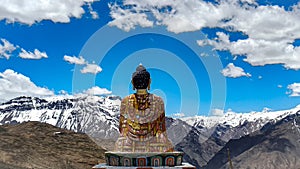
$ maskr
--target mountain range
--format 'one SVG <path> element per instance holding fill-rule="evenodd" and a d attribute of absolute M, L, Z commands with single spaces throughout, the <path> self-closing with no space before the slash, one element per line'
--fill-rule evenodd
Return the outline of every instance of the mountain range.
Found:
<path fill-rule="evenodd" d="M 273 130 L 280 131 L 287 131 L 291 133 L 288 139 L 291 149 L 295 147 L 299 149 L 299 144 L 294 140 L 300 139 L 299 114 L 300 107 L 298 106 L 293 109 L 273 112 L 266 110 L 260 112 L 240 113 L 228 112 L 221 116 L 200 116 L 180 118 L 175 118 L 167 117 L 166 120 L 168 136 L 177 150 L 184 151 L 185 153 L 184 159 L 199 168 L 224 168 L 228 167 L 228 149 L 230 150 L 233 165 L 237 168 L 244 168 L 241 166 L 251 166 L 251 159 L 254 162 L 256 158 L 251 156 L 259 151 L 272 153 L 274 146 L 269 145 L 269 149 L 259 149 L 259 146 L 266 145 L 272 140 L 278 144 L 286 144 L 285 140 L 276 140 L 277 135 L 273 133 Z M 108 150 L 113 150 L 113 143 L 118 137 L 118 129 L 119 109 L 121 98 L 117 96 L 83 96 L 54 97 L 45 98 L 29 97 L 24 96 L 13 99 L 0 105 L 0 121 L 1 125 L 14 124 L 30 121 L 36 121 L 49 124 L 61 128 L 74 131 L 78 133 L 85 133 L 99 145 Z M 292 156 L 289 156 L 284 164 L 290 163 L 294 164 Z M 285 154 L 280 154 L 271 157 L 279 158 Z M 256 144 L 248 144 L 249 139 Z M 256 143 L 258 138 L 262 140 Z M 262 153 L 262 157 L 267 155 Z M 222 163 L 218 163 L 215 161 L 221 161 Z M 270 157 L 269 161 L 274 159 Z M 281 121 L 289 121 L 284 123 Z M 250 163 L 245 162 L 250 160 Z M 259 165 L 259 162 L 254 163 Z M 241 148 L 244 146 L 248 148 Z"/>

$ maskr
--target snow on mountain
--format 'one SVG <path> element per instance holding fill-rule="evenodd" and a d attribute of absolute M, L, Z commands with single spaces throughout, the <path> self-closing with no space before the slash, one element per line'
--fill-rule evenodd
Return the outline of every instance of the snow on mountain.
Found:
<path fill-rule="evenodd" d="M 185 153 L 184 159 L 199 168 L 203 168 L 207 163 L 209 161 L 214 157 L 216 153 L 222 149 L 228 141 L 232 140 L 236 140 L 244 137 L 257 131 L 263 130 L 287 117 L 294 116 L 300 109 L 300 105 L 294 108 L 289 110 L 277 111 L 272 112 L 265 109 L 264 111 L 260 112 L 240 113 L 228 112 L 222 116 L 207 116 L 209 117 L 202 116 L 190 117 L 182 118 L 181 120 L 186 122 L 193 127 L 192 128 L 187 135 L 180 143 L 176 145 L 176 149 L 184 151 Z M 297 123 L 291 127 L 297 128 L 299 126 L 295 127 Z M 238 146 L 234 148 L 239 149 Z"/>
<path fill-rule="evenodd" d="M 261 129 L 265 125 L 268 123 L 273 124 L 282 119 L 290 115 L 296 114 L 300 110 L 300 106 L 296 106 L 296 107 L 288 110 L 274 111 L 273 112 L 265 109 L 261 112 L 240 113 L 236 113 L 231 111 L 226 113 L 222 116 L 200 116 L 180 118 L 184 121 L 191 126 L 193 130 L 198 130 L 193 133 L 198 133 L 197 138 L 200 143 L 204 143 L 205 142 L 212 137 L 218 140 L 222 140 L 222 142 L 227 142 L 231 139 L 237 139 Z"/>
<path fill-rule="evenodd" d="M 114 138 L 118 136 L 118 119 L 119 107 L 121 100 L 121 98 L 117 96 L 109 96 L 105 97 L 101 96 L 74 96 L 62 97 L 58 96 L 41 99 L 34 97 L 28 97 L 22 96 L 9 101 L 0 105 L 0 124 L 13 124 L 28 121 L 38 121 L 47 123 L 58 127 L 80 132 L 84 132 L 93 137 L 101 136 L 101 138 Z"/>
<path fill-rule="evenodd" d="M 79 132 L 84 132 L 95 138 L 99 137 L 104 138 L 116 139 L 118 136 L 118 123 L 119 108 L 121 100 L 120 96 L 98 96 L 78 95 L 76 96 L 68 95 L 44 98 L 28 97 L 23 96 L 16 98 L 4 103 L 0 104 L 0 124 L 11 124 L 20 123 L 26 121 L 38 121 L 48 123 L 53 125 L 59 127 Z M 239 137 L 260 129 L 264 125 L 269 122 L 275 122 L 287 116 L 287 115 L 296 113 L 300 109 L 300 105 L 296 107 L 289 110 L 277 111 L 271 112 L 266 109 L 261 112 L 240 113 L 228 112 L 222 116 L 203 116 L 187 117 L 178 119 L 170 120 L 170 124 L 168 130 L 170 137 L 178 135 L 176 131 L 184 131 L 180 139 L 174 139 L 176 144 L 177 143 L 193 128 L 199 131 L 196 133 L 201 133 L 201 143 L 211 136 L 214 136 L 226 141 L 233 138 L 239 138 Z"/>
<path fill-rule="evenodd" d="M 226 113 L 222 116 L 205 116 L 185 117 L 180 119 L 188 123 L 189 125 L 194 126 L 200 126 L 208 128 L 210 128 L 214 127 L 218 125 L 224 125 L 234 127 L 236 127 L 245 123 L 252 122 L 259 122 L 258 126 L 259 125 L 262 126 L 268 122 L 273 121 L 275 122 L 289 115 L 294 114 L 298 111 L 300 110 L 300 105 L 299 105 L 294 108 L 288 110 L 274 111 L 273 112 L 266 109 L 265 109 L 261 112 L 239 113 L 237 113 L 230 111 Z"/>

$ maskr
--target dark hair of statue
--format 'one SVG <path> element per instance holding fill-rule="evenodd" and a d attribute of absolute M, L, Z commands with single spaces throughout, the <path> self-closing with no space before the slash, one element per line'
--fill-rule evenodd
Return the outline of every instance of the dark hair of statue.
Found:
<path fill-rule="evenodd" d="M 150 79 L 150 74 L 146 69 L 146 68 L 141 65 L 140 65 L 136 68 L 136 72 L 133 73 L 132 78 L 133 87 L 136 89 L 146 89 L 148 87 Z"/>

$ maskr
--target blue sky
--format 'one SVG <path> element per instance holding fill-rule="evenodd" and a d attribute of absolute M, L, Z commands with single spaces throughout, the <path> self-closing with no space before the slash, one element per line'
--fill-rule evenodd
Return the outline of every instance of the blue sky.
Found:
<path fill-rule="evenodd" d="M 300 103 L 300 50 L 299 46 L 300 32 L 300 4 L 296 1 L 288 1 L 222 0 L 218 2 L 213 1 L 189 0 L 183 3 L 174 3 L 168 0 L 154 1 L 146 0 L 142 2 L 136 0 L 118 1 L 104 1 L 81 0 L 70 2 L 53 1 L 53 5 L 42 1 L 33 6 L 16 0 L 0 6 L 2 13 L 0 17 L 0 89 L 1 102 L 20 95 L 28 95 L 42 97 L 56 95 L 63 93 L 74 94 L 82 93 L 91 94 L 115 94 L 123 97 L 133 92 L 130 82 L 130 76 L 140 62 L 149 69 L 152 79 L 151 92 L 164 98 L 168 115 L 211 115 L 214 109 L 229 110 L 240 112 L 260 111 L 266 107 L 275 110 L 292 108 Z"/>

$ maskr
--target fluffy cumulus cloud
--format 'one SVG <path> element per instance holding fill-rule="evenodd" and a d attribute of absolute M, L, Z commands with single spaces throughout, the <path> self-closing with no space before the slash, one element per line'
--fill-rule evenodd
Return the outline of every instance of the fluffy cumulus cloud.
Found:
<path fill-rule="evenodd" d="M 223 116 L 224 114 L 224 110 L 220 109 L 212 109 L 210 114 L 212 115 L 210 116 Z"/>
<path fill-rule="evenodd" d="M 9 23 L 18 22 L 30 25 L 34 24 L 35 22 L 39 22 L 43 20 L 50 20 L 54 22 L 58 22 L 65 23 L 70 22 L 70 17 L 79 18 L 86 12 L 83 8 L 84 5 L 88 5 L 88 8 L 93 18 L 97 18 L 97 14 L 89 5 L 94 2 L 100 0 L 53 0 L 49 1 L 41 0 L 5 0 L 0 3 L 0 20 L 5 20 Z"/>
<path fill-rule="evenodd" d="M 34 52 L 27 51 L 22 48 L 20 54 L 19 52 L 19 57 L 23 58 L 24 59 L 37 59 L 48 58 L 47 54 L 45 53 L 47 52 L 41 52 L 37 49 L 34 50 Z"/>
<path fill-rule="evenodd" d="M 289 96 L 295 97 L 296 96 L 300 96 L 300 83 L 294 83 L 287 86 L 287 87 L 289 91 L 289 92 L 286 93 L 290 95 Z"/>
<path fill-rule="evenodd" d="M 135 28 L 136 24 L 137 25 L 144 27 L 149 27 L 153 26 L 153 22 L 148 20 L 146 14 L 142 12 L 133 12 L 129 9 L 124 9 L 115 4 L 116 5 L 110 5 L 111 11 L 111 17 L 115 19 L 108 24 L 111 26 L 115 26 L 126 31 L 130 31 L 130 30 Z"/>
<path fill-rule="evenodd" d="M 249 63 L 254 66 L 261 66 L 269 64 L 282 64 L 285 68 L 297 70 L 300 69 L 300 47 L 294 45 L 295 40 L 300 39 L 300 2 L 287 10 L 283 7 L 276 5 L 260 5 L 254 0 L 221 0 L 214 3 L 202 0 L 188 0 L 184 1 L 164 0 L 126 0 L 121 4 L 114 4 L 110 6 L 112 19 L 111 24 L 127 31 L 134 28 L 138 25 L 145 27 L 149 27 L 155 25 L 165 25 L 169 31 L 177 33 L 192 31 L 197 31 L 203 28 L 220 28 L 229 32 L 240 32 L 247 38 L 239 39 L 234 41 L 230 40 L 230 36 L 222 32 L 217 32 L 217 39 L 211 39 L 198 41 L 198 45 L 212 45 L 217 50 L 224 50 L 229 51 L 233 55 L 244 57 L 244 61 Z"/>
<path fill-rule="evenodd" d="M 38 96 L 36 97 L 50 96 L 54 95 L 54 92 L 46 88 L 37 86 L 27 77 L 10 69 L 8 69 L 1 73 L 0 74 L 0 95 L 1 101 L 6 101 L 8 100 L 16 97 L 25 95 L 26 96 Z"/>
<path fill-rule="evenodd" d="M 235 78 L 239 77 L 244 76 L 250 77 L 252 75 L 249 73 L 245 73 L 245 71 L 240 67 L 235 66 L 233 63 L 229 63 L 221 72 L 224 76 L 228 77 Z"/>
<path fill-rule="evenodd" d="M 79 57 L 73 56 L 69 56 L 65 55 L 64 58 L 64 60 L 72 64 L 82 65 L 86 64 L 86 63 L 85 59 L 81 56 Z"/>
<path fill-rule="evenodd" d="M 46 52 L 42 52 L 37 49 L 36 48 L 33 52 L 27 51 L 26 50 L 22 48 L 19 50 L 17 50 L 21 48 L 18 45 L 17 46 L 11 43 L 7 40 L 5 39 L 1 39 L 1 40 L 3 44 L 0 44 L 0 57 L 8 59 L 12 56 L 13 53 L 18 52 L 19 52 L 19 57 L 25 59 L 35 59 L 48 58 Z"/>
<path fill-rule="evenodd" d="M 2 44 L 0 44 L 0 58 L 3 57 L 7 59 L 9 59 L 13 51 L 16 50 L 16 47 L 8 41 L 5 39 L 1 39 Z"/>
<path fill-rule="evenodd" d="M 69 56 L 65 55 L 64 58 L 65 61 L 70 63 L 73 64 L 80 65 L 84 65 L 84 66 L 81 70 L 80 69 L 81 73 L 87 74 L 86 73 L 96 74 L 101 72 L 102 70 L 102 68 L 96 64 L 94 62 L 90 64 L 91 63 L 87 63 L 89 62 L 87 61 L 81 56 L 78 57 L 74 56 Z"/>
<path fill-rule="evenodd" d="M 93 95 L 107 95 L 113 93 L 105 88 L 101 88 L 97 86 L 93 86 L 95 87 L 90 88 L 85 91 L 84 90 L 84 94 Z"/>
<path fill-rule="evenodd" d="M 86 64 L 81 70 L 80 69 L 81 73 L 89 73 L 96 74 L 101 72 L 102 70 L 102 68 L 96 64 L 94 63 L 90 64 Z"/>

